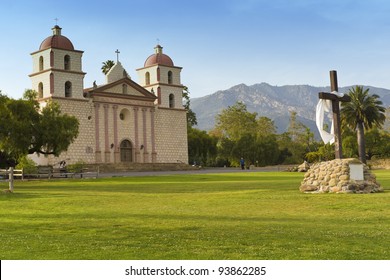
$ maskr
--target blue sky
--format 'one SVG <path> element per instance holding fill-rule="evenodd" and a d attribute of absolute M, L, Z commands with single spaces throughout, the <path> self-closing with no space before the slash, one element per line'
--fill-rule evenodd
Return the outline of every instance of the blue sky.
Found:
<path fill-rule="evenodd" d="M 115 50 L 120 49 L 120 60 L 134 80 L 139 81 L 135 69 L 142 67 L 147 57 L 154 52 L 153 48 L 159 42 L 177 66 L 182 66 L 182 83 L 189 87 L 192 97 L 200 97 L 241 83 L 250 84 L 265 82 L 275 85 L 286 85 L 307 84 L 317 86 L 329 85 L 329 70 L 338 70 L 339 86 L 358 84 L 390 88 L 390 1 L 384 0 L 219 0 L 162 0 L 60 1 L 54 0 L 48 1 L 36 0 L 32 1 L 2 0 L 0 4 L 1 15 L 0 20 L 0 90 L 10 96 L 17 98 L 32 85 L 28 76 L 32 70 L 31 52 L 38 50 L 40 43 L 51 34 L 57 17 L 63 34 L 71 40 L 77 50 L 83 50 L 83 71 L 87 72 L 83 87 L 90 87 L 95 79 L 99 85 L 105 82 L 100 69 L 103 61 L 116 59 Z"/>

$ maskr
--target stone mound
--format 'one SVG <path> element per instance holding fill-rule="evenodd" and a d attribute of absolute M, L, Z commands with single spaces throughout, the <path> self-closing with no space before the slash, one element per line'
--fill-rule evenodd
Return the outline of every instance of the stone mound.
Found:
<path fill-rule="evenodd" d="M 338 159 L 314 164 L 305 174 L 303 181 L 301 182 L 300 191 L 307 193 L 370 193 L 383 192 L 383 189 L 376 180 L 376 176 L 369 170 L 368 166 L 353 158 L 347 159 Z"/>

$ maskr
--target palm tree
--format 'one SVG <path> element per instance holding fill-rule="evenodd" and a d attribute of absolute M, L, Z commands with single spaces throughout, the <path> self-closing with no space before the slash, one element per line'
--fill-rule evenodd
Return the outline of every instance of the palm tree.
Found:
<path fill-rule="evenodd" d="M 351 98 L 351 102 L 342 102 L 341 117 L 343 125 L 347 125 L 352 129 L 357 131 L 357 138 L 359 155 L 359 159 L 364 163 L 366 163 L 365 143 L 364 130 L 371 128 L 375 125 L 379 128 L 382 126 L 385 120 L 385 107 L 382 106 L 383 102 L 379 100 L 379 96 L 375 94 L 371 95 L 369 93 L 369 89 L 364 90 L 362 86 L 357 86 L 349 90 L 348 94 Z"/>
<path fill-rule="evenodd" d="M 115 64 L 115 62 L 111 60 L 108 60 L 102 63 L 104 65 L 101 68 L 102 72 L 106 75 L 109 71 Z"/>

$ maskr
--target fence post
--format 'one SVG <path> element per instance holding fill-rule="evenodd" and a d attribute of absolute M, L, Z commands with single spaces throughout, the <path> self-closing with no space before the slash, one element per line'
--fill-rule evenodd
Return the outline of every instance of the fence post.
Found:
<path fill-rule="evenodd" d="M 14 188 L 14 169 L 15 168 L 11 167 L 9 169 L 9 191 L 12 192 L 13 192 Z"/>

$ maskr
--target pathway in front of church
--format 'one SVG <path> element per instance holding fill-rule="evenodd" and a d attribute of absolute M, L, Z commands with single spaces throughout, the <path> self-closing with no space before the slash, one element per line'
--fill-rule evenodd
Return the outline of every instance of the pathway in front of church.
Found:
<path fill-rule="evenodd" d="M 288 166 L 284 165 L 282 166 L 277 166 L 257 167 L 252 169 L 242 170 L 239 168 L 203 168 L 196 170 L 186 170 L 164 171 L 137 171 L 123 172 L 101 173 L 100 172 L 99 177 L 124 177 L 147 176 L 155 176 L 185 174 L 199 174 L 222 173 L 227 173 L 250 172 L 271 172 L 286 171 L 293 166 Z"/>

